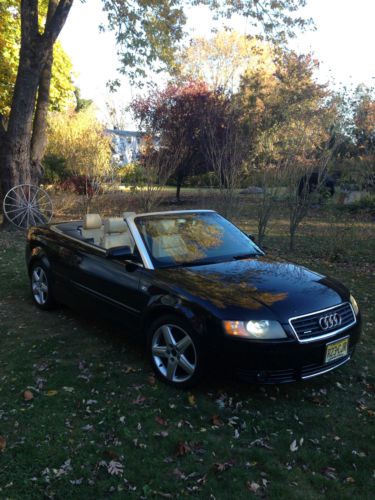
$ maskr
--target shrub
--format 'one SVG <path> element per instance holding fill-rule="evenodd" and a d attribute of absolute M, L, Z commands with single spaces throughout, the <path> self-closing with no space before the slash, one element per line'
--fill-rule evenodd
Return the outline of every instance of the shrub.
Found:
<path fill-rule="evenodd" d="M 119 178 L 122 184 L 134 186 L 138 185 L 142 185 L 146 180 L 144 169 L 139 163 L 130 163 L 117 169 L 116 172 L 117 177 Z"/>
<path fill-rule="evenodd" d="M 44 175 L 44 179 L 46 183 L 56 184 L 60 183 L 66 179 L 69 175 L 66 167 L 66 162 L 65 158 L 59 156 L 54 154 L 50 154 L 45 156 L 43 161 Z"/>
<path fill-rule="evenodd" d="M 94 194 L 98 194 L 100 189 L 98 183 L 92 180 L 89 177 L 82 175 L 78 176 L 72 176 L 67 179 L 63 182 L 59 186 L 61 190 L 73 192 L 79 195 L 84 195 L 92 198 Z"/>

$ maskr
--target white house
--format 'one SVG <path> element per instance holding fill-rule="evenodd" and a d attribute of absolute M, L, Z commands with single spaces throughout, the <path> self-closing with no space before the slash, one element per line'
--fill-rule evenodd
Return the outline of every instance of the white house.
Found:
<path fill-rule="evenodd" d="M 113 160 L 120 166 L 133 162 L 139 157 L 140 148 L 142 143 L 142 140 L 145 134 L 145 132 L 114 129 L 107 129 L 106 133 L 112 137 L 113 151 Z"/>

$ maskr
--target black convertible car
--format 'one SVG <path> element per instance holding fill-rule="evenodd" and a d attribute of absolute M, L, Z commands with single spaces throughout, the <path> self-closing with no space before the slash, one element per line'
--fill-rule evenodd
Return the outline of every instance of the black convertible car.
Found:
<path fill-rule="evenodd" d="M 214 363 L 219 370 L 233 369 L 242 379 L 267 383 L 279 383 L 311 378 L 337 368 L 350 360 L 360 335 L 361 323 L 358 305 L 347 289 L 337 281 L 297 265 L 268 258 L 252 239 L 214 211 L 196 210 L 140 214 L 124 213 L 122 217 L 103 219 L 97 214 L 88 214 L 84 220 L 34 227 L 29 230 L 26 257 L 34 302 L 40 309 L 48 309 L 60 302 L 74 307 L 96 309 L 111 319 L 119 320 L 125 331 L 133 328 L 145 334 L 150 360 L 157 375 L 166 382 L 179 387 L 187 387 L 197 382 L 206 368 Z"/>

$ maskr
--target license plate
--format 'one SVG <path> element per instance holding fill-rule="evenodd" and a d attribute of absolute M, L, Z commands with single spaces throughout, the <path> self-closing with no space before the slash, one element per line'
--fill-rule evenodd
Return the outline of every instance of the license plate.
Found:
<path fill-rule="evenodd" d="M 345 357 L 348 353 L 349 338 L 347 336 L 347 338 L 339 340 L 339 341 L 332 342 L 326 345 L 326 348 L 325 363 L 328 363 L 340 358 Z"/>

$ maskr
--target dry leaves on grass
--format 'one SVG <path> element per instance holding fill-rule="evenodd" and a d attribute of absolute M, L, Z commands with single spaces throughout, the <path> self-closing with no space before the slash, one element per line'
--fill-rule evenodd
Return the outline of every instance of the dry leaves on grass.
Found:
<path fill-rule="evenodd" d="M 156 415 L 155 418 L 155 422 L 159 424 L 160 425 L 164 426 L 168 426 L 168 421 L 160 416 L 161 415 Z"/>
<path fill-rule="evenodd" d="M 141 405 L 145 402 L 146 398 L 144 396 L 140 395 L 138 395 L 137 398 L 132 401 L 132 404 L 137 405 Z"/>
<path fill-rule="evenodd" d="M 0 452 L 3 452 L 5 450 L 6 446 L 6 439 L 2 436 L 0 436 Z"/>
<path fill-rule="evenodd" d="M 33 393 L 29 390 L 25 390 L 23 394 L 23 397 L 25 401 L 32 401 L 30 400 L 34 399 L 34 397 Z"/>
<path fill-rule="evenodd" d="M 211 420 L 211 424 L 216 427 L 219 427 L 224 425 L 224 424 L 221 419 L 218 415 L 213 415 L 210 420 Z"/>
<path fill-rule="evenodd" d="M 234 460 L 232 459 L 228 461 L 223 463 L 215 463 L 213 467 L 214 471 L 217 473 L 221 473 L 233 467 L 234 463 Z"/>
<path fill-rule="evenodd" d="M 117 476 L 121 476 L 123 473 L 124 466 L 119 462 L 114 460 L 111 460 L 108 465 L 108 467 L 107 469 L 109 474 L 112 475 Z"/>

